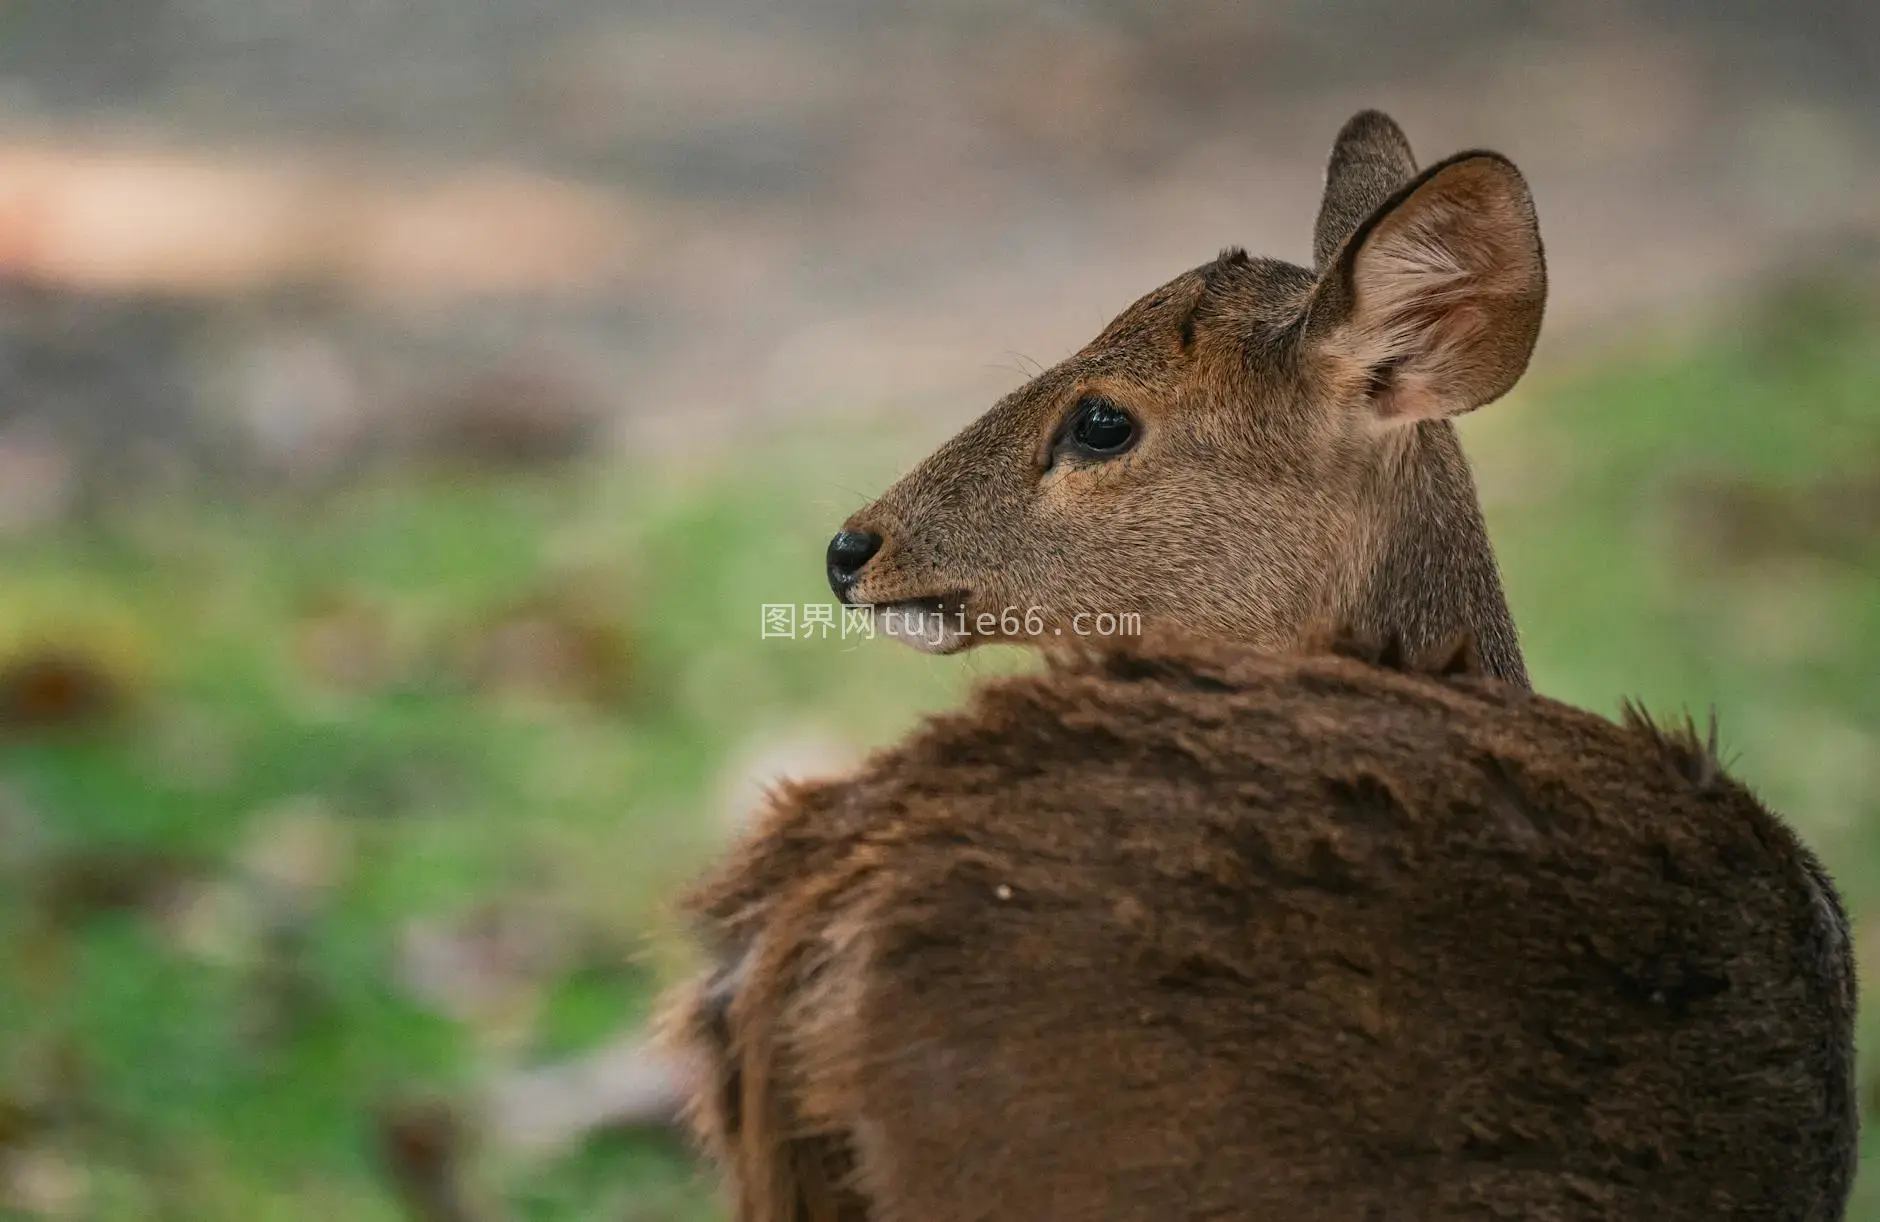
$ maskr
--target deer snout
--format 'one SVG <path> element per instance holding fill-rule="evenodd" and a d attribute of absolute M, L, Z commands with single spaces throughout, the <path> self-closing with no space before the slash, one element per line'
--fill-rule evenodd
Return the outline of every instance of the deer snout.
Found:
<path fill-rule="evenodd" d="M 850 592 L 860 579 L 862 570 L 881 547 L 883 540 L 881 536 L 874 533 L 844 529 L 834 536 L 827 551 L 827 573 L 830 586 L 839 601 L 847 602 Z"/>

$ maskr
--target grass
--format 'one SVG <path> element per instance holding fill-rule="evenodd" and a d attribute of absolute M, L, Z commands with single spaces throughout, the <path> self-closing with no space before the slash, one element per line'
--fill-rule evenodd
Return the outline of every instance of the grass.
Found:
<path fill-rule="evenodd" d="M 806 434 L 708 470 L 599 469 L 504 480 L 413 476 L 305 501 L 151 503 L 0 544 L 0 662 L 56 646 L 110 677 L 124 710 L 101 729 L 0 738 L 0 1134 L 37 1208 L 75 1218 L 302 1219 L 397 1217 L 372 1151 L 373 1109 L 407 1090 L 469 1098 L 498 1071 L 589 1047 L 633 1022 L 683 954 L 664 901 L 723 835 L 726 779 L 755 746 L 810 734 L 863 745 L 885 741 L 1009 657 L 929 660 L 885 644 L 760 640 L 760 604 L 821 602 L 821 543 L 850 506 L 824 443 Z M 1541 689 L 1608 713 L 1628 694 L 1661 711 L 1717 705 L 1739 769 L 1818 846 L 1862 917 L 1880 895 L 1880 354 L 1873 314 L 1827 293 L 1795 293 L 1714 334 L 1621 352 L 1496 405 L 1465 426 L 1534 674 Z M 520 1218 L 711 1218 L 714 1198 L 678 1150 L 657 1140 L 610 1137 L 543 1164 L 496 1157 L 479 1165 L 478 1189 Z M 886 438 L 860 465 L 846 441 L 841 484 L 875 487 L 932 439 Z M 427 947 L 487 954 L 486 971 L 455 981 Z M 1880 1182 L 1862 1180 L 1854 1217 L 1880 1220 Z"/>

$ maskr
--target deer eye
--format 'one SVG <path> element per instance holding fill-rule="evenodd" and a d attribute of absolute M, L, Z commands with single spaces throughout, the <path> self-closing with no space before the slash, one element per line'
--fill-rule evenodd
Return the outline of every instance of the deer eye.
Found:
<path fill-rule="evenodd" d="M 1066 436 L 1076 449 L 1090 455 L 1107 457 L 1122 453 L 1133 444 L 1137 436 L 1135 420 L 1123 409 L 1106 398 L 1090 397 L 1081 401 L 1072 414 Z"/>

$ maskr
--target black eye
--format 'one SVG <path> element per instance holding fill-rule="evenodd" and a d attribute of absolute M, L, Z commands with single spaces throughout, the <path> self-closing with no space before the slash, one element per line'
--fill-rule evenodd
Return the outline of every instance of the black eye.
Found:
<path fill-rule="evenodd" d="M 1091 454 L 1108 456 L 1120 453 L 1129 448 L 1136 438 L 1136 424 L 1127 412 L 1107 399 L 1093 397 L 1083 400 L 1074 412 L 1067 437 L 1079 448 Z"/>

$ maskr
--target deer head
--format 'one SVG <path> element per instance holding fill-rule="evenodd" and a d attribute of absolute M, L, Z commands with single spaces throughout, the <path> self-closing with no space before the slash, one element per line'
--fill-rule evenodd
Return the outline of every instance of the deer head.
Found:
<path fill-rule="evenodd" d="M 828 548 L 829 582 L 844 602 L 873 605 L 885 632 L 936 653 L 1003 638 L 1045 643 L 1087 634 L 1101 611 L 1285 649 L 1332 621 L 1423 649 L 1463 631 L 1473 633 L 1491 673 L 1524 684 L 1525 672 L 1467 465 L 1449 419 L 1500 398 L 1524 371 L 1538 334 L 1545 294 L 1544 258 L 1530 193 L 1515 166 L 1496 153 L 1465 152 L 1418 172 L 1405 136 L 1387 116 L 1367 110 L 1345 124 L 1332 150 L 1314 241 L 1314 269 L 1231 250 L 1136 301 L 1085 348 L 1005 398 L 847 522 Z"/>

